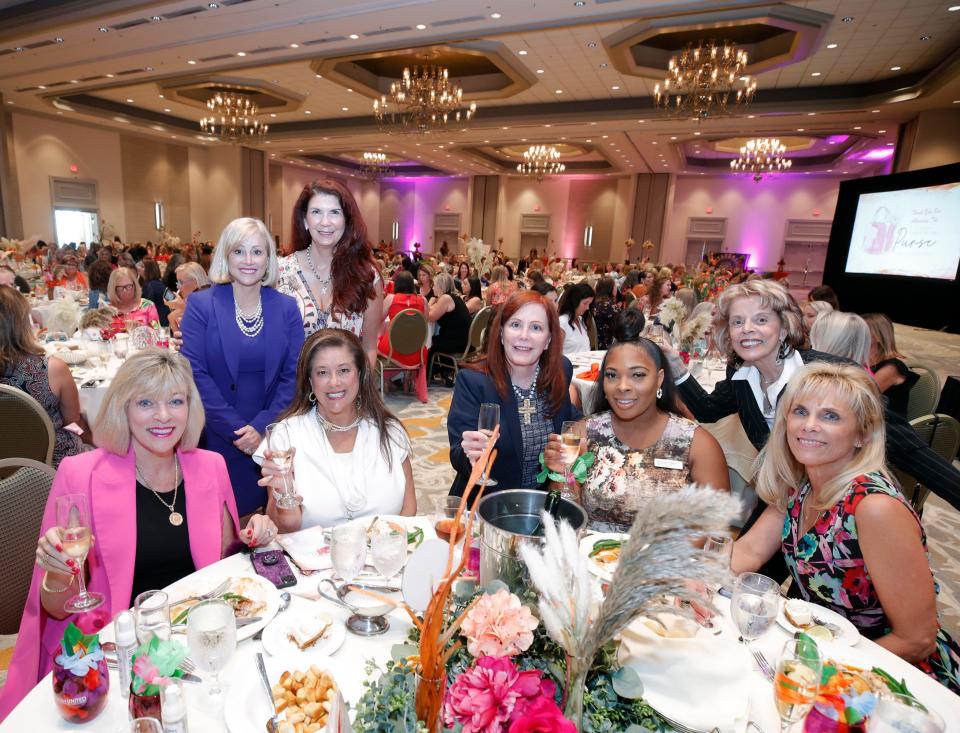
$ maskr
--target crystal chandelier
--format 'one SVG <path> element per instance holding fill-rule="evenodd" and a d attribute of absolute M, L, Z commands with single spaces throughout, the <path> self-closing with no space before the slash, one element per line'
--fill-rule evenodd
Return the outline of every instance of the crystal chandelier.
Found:
<path fill-rule="evenodd" d="M 743 73 L 748 63 L 748 54 L 731 43 L 720 45 L 709 41 L 695 47 L 691 45 L 684 48 L 678 56 L 673 56 L 669 62 L 667 77 L 655 87 L 655 104 L 657 108 L 675 116 L 699 119 L 731 113 L 735 108 L 749 104 L 756 90 L 756 81 Z"/>
<path fill-rule="evenodd" d="M 219 91 L 206 102 L 211 115 L 200 120 L 201 130 L 206 134 L 218 137 L 223 141 L 233 143 L 245 141 L 255 142 L 261 140 L 268 132 L 268 125 L 260 123 L 256 118 L 259 110 L 257 105 L 251 97 L 240 93 Z"/>
<path fill-rule="evenodd" d="M 762 179 L 763 175 L 785 171 L 792 166 L 792 161 L 783 157 L 788 149 L 776 138 L 758 138 L 748 140 L 745 145 L 740 147 L 740 156 L 729 164 L 734 171 L 752 173 L 754 181 L 758 182 Z"/>
<path fill-rule="evenodd" d="M 532 145 L 523 153 L 524 161 L 517 165 L 517 172 L 523 175 L 536 178 L 539 183 L 545 176 L 559 174 L 565 172 L 565 165 L 560 162 L 560 154 L 556 147 L 551 145 Z"/>
<path fill-rule="evenodd" d="M 370 180 L 377 180 L 389 174 L 390 170 L 387 160 L 386 154 L 379 152 L 364 152 L 362 158 L 362 164 L 360 172 L 363 177 Z"/>
<path fill-rule="evenodd" d="M 447 68 L 433 65 L 425 66 L 404 67 L 402 80 L 391 83 L 389 95 L 384 95 L 373 103 L 375 117 L 382 130 L 388 131 L 399 130 L 403 132 L 423 133 L 433 129 L 442 129 L 450 123 L 470 120 L 476 112 L 476 103 L 471 103 L 468 108 L 463 107 L 462 88 L 450 82 Z"/>

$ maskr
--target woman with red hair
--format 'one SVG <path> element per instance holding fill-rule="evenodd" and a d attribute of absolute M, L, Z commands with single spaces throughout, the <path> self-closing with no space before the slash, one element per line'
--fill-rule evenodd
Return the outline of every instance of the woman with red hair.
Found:
<path fill-rule="evenodd" d="M 352 332 L 361 339 L 371 365 L 376 362 L 378 329 L 382 320 L 383 285 L 375 266 L 367 236 L 367 231 L 355 199 L 343 183 L 324 177 L 305 186 L 294 206 L 292 217 L 292 254 L 280 259 L 278 290 L 295 298 L 302 313 L 305 336 L 325 328 L 338 328 Z"/>
<path fill-rule="evenodd" d="M 491 323 L 486 358 L 459 372 L 456 382 L 448 419 L 448 433 L 451 463 L 457 473 L 449 494 L 461 496 L 472 467 L 484 448 L 487 436 L 477 430 L 480 405 L 486 403 L 500 404 L 500 434 L 496 446 L 498 454 L 490 476 L 499 483 L 487 488 L 487 493 L 504 488 L 536 488 L 538 484 L 536 477 L 540 470 L 539 457 L 550 434 L 560 432 L 563 421 L 580 419 L 579 413 L 570 400 L 572 365 L 562 354 L 562 335 L 556 311 L 542 295 L 534 291 L 522 290 L 509 297 Z"/>

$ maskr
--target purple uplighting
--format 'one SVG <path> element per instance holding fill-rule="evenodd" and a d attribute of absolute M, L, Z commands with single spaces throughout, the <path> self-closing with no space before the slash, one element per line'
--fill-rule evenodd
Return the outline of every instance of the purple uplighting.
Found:
<path fill-rule="evenodd" d="M 882 148 L 876 148 L 868 151 L 859 156 L 863 160 L 877 161 L 889 159 L 894 155 L 894 149 L 891 147 L 886 147 Z"/>
<path fill-rule="evenodd" d="M 849 135 L 831 135 L 826 138 L 826 142 L 829 144 L 840 144 L 844 143 L 849 139 Z"/>

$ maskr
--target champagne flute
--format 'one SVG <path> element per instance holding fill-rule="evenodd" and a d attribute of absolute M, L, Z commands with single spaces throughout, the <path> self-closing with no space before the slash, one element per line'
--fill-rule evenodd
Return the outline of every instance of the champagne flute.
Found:
<path fill-rule="evenodd" d="M 406 533 L 393 528 L 389 528 L 382 531 L 375 532 L 371 540 L 371 549 L 373 565 L 377 571 L 388 583 L 404 566 L 407 553 L 407 540 Z"/>
<path fill-rule="evenodd" d="M 236 622 L 233 606 L 222 599 L 211 599 L 199 603 L 191 608 L 187 620 L 187 635 L 191 658 L 202 671 L 212 674 L 211 687 L 205 703 L 214 710 L 223 706 L 223 693 L 219 678 L 220 672 L 224 669 L 236 650 Z"/>
<path fill-rule="evenodd" d="M 274 495 L 278 508 L 285 509 L 292 509 L 297 507 L 300 503 L 296 496 L 295 489 L 290 485 L 289 478 L 291 471 L 294 451 L 287 425 L 281 422 L 268 425 L 266 429 L 267 446 L 272 460 L 280 470 L 280 477 L 284 487 L 280 490 L 274 490 Z"/>
<path fill-rule="evenodd" d="M 781 733 L 786 733 L 792 725 L 802 720 L 811 710 L 818 692 L 822 668 L 822 659 L 815 643 L 804 639 L 790 639 L 785 644 L 778 660 L 773 686 L 774 700 L 781 722 Z"/>
<path fill-rule="evenodd" d="M 708 536 L 705 541 L 703 548 L 704 551 L 720 556 L 720 563 L 723 567 L 724 573 L 724 580 L 715 588 L 710 588 L 711 599 L 715 593 L 723 591 L 730 576 L 730 568 L 733 545 L 733 540 L 730 536 L 722 535 Z"/>
<path fill-rule="evenodd" d="M 779 585 L 771 578 L 755 573 L 742 573 L 734 582 L 731 601 L 731 609 L 734 622 L 740 633 L 740 642 L 753 641 L 761 636 L 768 630 L 775 620 L 779 606 Z"/>
<path fill-rule="evenodd" d="M 493 403 L 482 403 L 480 406 L 478 422 L 478 431 L 489 437 L 500 422 L 500 408 L 499 404 Z M 497 480 L 487 476 L 484 471 L 479 481 L 479 485 L 488 486 L 493 486 L 498 484 Z"/>
<path fill-rule="evenodd" d="M 331 533 L 331 561 L 335 572 L 344 582 L 350 582 L 359 574 L 365 564 L 367 544 L 366 531 L 365 525 L 359 522 L 355 522 L 334 527 Z"/>
<path fill-rule="evenodd" d="M 572 469 L 574 464 L 579 456 L 583 437 L 580 423 L 576 421 L 563 421 L 560 434 L 564 467 L 564 493 L 571 493 L 572 478 Z"/>
<path fill-rule="evenodd" d="M 56 498 L 56 506 L 58 531 L 64 553 L 75 560 L 79 568 L 78 578 L 79 592 L 65 603 L 64 610 L 71 614 L 89 611 L 100 606 L 105 600 L 102 594 L 88 592 L 86 588 L 84 564 L 91 545 L 90 517 L 86 495 L 81 494 L 70 494 Z"/>
<path fill-rule="evenodd" d="M 171 619 L 169 607 L 169 600 L 166 592 L 159 590 L 149 590 L 141 593 L 135 598 L 134 607 L 134 615 L 135 633 L 139 642 L 143 644 L 148 643 L 155 636 L 164 641 L 169 640 L 171 635 Z"/>

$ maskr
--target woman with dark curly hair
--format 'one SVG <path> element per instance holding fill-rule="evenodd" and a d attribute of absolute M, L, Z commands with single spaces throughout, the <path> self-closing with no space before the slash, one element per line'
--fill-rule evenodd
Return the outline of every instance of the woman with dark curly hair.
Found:
<path fill-rule="evenodd" d="M 338 328 L 352 332 L 360 338 L 371 365 L 376 362 L 378 330 L 382 319 L 383 285 L 374 263 L 365 225 L 354 197 L 342 183 L 325 177 L 305 186 L 294 207 L 292 218 L 293 237 L 291 254 L 280 259 L 278 290 L 295 298 L 302 314 L 305 336 L 325 328 Z"/>

